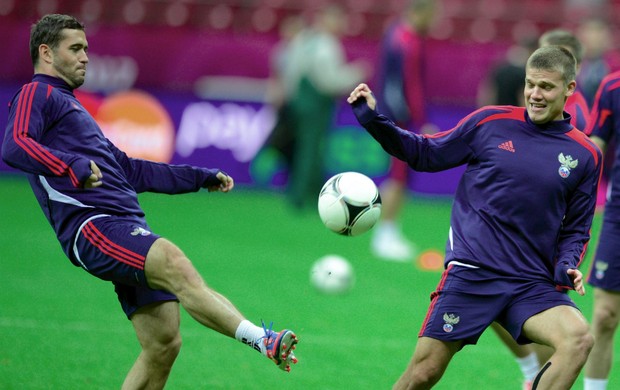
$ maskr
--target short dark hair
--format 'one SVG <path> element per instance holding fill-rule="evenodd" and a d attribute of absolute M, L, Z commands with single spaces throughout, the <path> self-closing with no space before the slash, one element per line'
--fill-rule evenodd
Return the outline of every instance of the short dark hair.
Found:
<path fill-rule="evenodd" d="M 563 79 L 566 84 L 576 79 L 576 60 L 574 56 L 569 50 L 564 47 L 555 45 L 542 47 L 533 52 L 527 62 L 527 68 L 538 69 L 552 71 L 559 71 L 562 75 Z"/>
<path fill-rule="evenodd" d="M 53 49 L 57 48 L 63 38 L 62 33 L 62 29 L 85 30 L 85 26 L 74 17 L 69 15 L 55 14 L 49 14 L 42 17 L 39 21 L 32 25 L 30 37 L 30 53 L 33 65 L 36 66 L 39 59 L 39 46 L 45 44 Z"/>
<path fill-rule="evenodd" d="M 554 29 L 544 33 L 539 39 L 539 46 L 546 46 L 555 45 L 562 46 L 570 50 L 575 57 L 577 64 L 581 63 L 583 57 L 584 49 L 581 43 L 575 35 L 569 31 L 564 29 Z"/>

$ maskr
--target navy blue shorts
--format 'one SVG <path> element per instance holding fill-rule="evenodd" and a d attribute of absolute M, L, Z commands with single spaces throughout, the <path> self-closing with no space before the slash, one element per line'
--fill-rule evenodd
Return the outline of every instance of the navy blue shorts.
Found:
<path fill-rule="evenodd" d="M 437 288 L 431 295 L 431 303 L 419 335 L 448 342 L 461 341 L 465 344 L 476 344 L 480 336 L 491 323 L 496 321 L 502 325 L 519 344 L 526 344 L 532 342 L 522 334 L 522 327 L 526 320 L 534 315 L 551 308 L 562 305 L 577 307 L 567 294 L 556 290 L 552 282 L 517 279 L 508 279 L 488 270 L 451 265 L 444 272 Z"/>
<path fill-rule="evenodd" d="M 587 282 L 595 287 L 611 291 L 620 292 L 620 223 L 616 223 L 604 221 L 602 227 L 601 232 L 599 236 L 597 249 L 588 274 Z"/>
<path fill-rule="evenodd" d="M 144 271 L 145 260 L 149 250 L 159 236 L 150 232 L 148 226 L 144 220 L 138 218 L 109 216 L 96 216 L 86 221 L 82 226 L 73 246 L 72 260 L 93 275 L 103 280 L 113 282 L 120 303 L 128 318 L 139 308 L 157 302 L 177 300 L 176 296 L 163 290 L 155 290 L 148 287 Z"/>

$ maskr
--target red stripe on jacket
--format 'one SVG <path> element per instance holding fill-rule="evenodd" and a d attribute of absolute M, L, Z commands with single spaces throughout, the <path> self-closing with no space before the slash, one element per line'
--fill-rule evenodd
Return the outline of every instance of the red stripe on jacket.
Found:
<path fill-rule="evenodd" d="M 15 141 L 28 155 L 48 168 L 55 175 L 62 176 L 66 171 L 74 186 L 79 187 L 79 181 L 72 169 L 64 162 L 44 148 L 32 138 L 28 136 L 28 129 L 32 106 L 36 90 L 38 86 L 38 82 L 34 82 L 24 86 L 19 98 L 14 122 L 13 137 Z M 48 86 L 46 97 L 49 97 L 53 88 Z"/>

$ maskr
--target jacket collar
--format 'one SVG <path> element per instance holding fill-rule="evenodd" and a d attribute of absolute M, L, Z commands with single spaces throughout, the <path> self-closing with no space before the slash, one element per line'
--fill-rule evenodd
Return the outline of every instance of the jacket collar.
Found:
<path fill-rule="evenodd" d="M 72 94 L 74 89 L 69 86 L 63 79 L 44 74 L 34 74 L 32 81 L 35 82 L 41 82 L 50 85 L 55 88 L 68 92 Z"/>
<path fill-rule="evenodd" d="M 549 122 L 544 124 L 536 124 L 532 122 L 528 114 L 526 109 L 525 112 L 525 118 L 528 123 L 539 128 L 544 131 L 565 133 L 575 128 L 570 124 L 571 119 L 571 115 L 567 112 L 563 110 L 563 119 Z"/>

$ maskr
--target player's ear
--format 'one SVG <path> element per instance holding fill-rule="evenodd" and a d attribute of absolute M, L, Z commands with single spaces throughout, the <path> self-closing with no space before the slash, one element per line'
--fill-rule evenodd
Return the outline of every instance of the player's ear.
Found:
<path fill-rule="evenodd" d="M 39 45 L 39 62 L 43 62 L 49 64 L 53 63 L 53 52 L 51 48 L 51 47 L 46 44 L 43 44 Z"/>
<path fill-rule="evenodd" d="M 576 82 L 577 81 L 573 80 L 572 81 L 568 83 L 567 88 L 566 97 L 573 95 L 576 90 Z"/>

